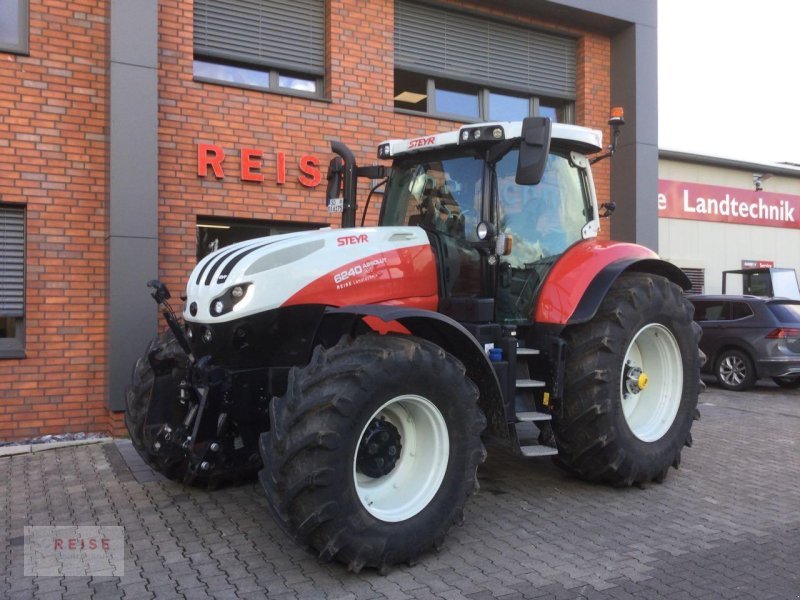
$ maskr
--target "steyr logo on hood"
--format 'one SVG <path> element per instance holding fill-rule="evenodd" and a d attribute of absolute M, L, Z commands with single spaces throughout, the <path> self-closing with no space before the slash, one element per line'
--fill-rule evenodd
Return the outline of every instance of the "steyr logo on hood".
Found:
<path fill-rule="evenodd" d="M 368 238 L 367 234 L 363 234 L 355 236 L 346 236 L 337 238 L 337 246 L 355 245 L 368 242 Z"/>

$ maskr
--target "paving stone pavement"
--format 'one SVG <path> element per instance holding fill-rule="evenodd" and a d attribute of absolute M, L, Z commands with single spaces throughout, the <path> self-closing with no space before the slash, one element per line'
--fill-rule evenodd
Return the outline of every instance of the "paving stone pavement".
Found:
<path fill-rule="evenodd" d="M 428 554 L 417 565 L 396 567 L 385 576 L 366 570 L 355 576 L 340 565 L 322 563 L 289 540 L 269 517 L 264 496 L 256 483 L 207 492 L 170 482 L 142 467 L 126 442 L 89 445 L 0 458 L 0 545 L 0 599 L 241 598 L 366 600 L 371 599 L 511 600 L 532 598 L 573 599 L 800 599 L 800 391 L 787 392 L 767 384 L 747 393 L 731 393 L 712 388 L 701 397 L 702 420 L 694 424 L 694 447 L 683 452 L 683 463 L 663 484 L 631 489 L 616 489 L 579 482 L 555 468 L 547 459 L 527 460 L 493 447 L 479 474 L 482 490 L 469 502 L 464 526 L 453 528 L 441 552 Z M 125 527 L 125 571 L 123 577 L 24 577 L 23 572 L 24 525 L 117 525 Z"/>

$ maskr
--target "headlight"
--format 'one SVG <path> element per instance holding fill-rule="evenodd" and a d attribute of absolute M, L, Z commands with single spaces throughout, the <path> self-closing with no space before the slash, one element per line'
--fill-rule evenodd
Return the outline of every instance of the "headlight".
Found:
<path fill-rule="evenodd" d="M 460 130 L 459 143 L 477 143 L 487 141 L 497 141 L 505 139 L 505 132 L 502 126 L 498 125 L 479 125 L 477 126 L 465 126 Z"/>
<path fill-rule="evenodd" d="M 210 307 L 210 312 L 212 316 L 220 316 L 228 313 L 233 310 L 235 306 L 245 298 L 251 285 L 250 283 L 237 284 L 226 290 L 224 294 L 216 299 L 212 300 Z"/>

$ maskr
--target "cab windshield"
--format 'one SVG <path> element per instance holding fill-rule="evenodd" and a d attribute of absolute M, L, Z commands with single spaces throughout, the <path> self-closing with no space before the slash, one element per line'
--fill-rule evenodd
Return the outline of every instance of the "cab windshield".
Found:
<path fill-rule="evenodd" d="M 580 170 L 572 165 L 568 157 L 555 153 L 549 154 L 542 181 L 536 185 L 519 185 L 514 182 L 519 151 L 510 152 L 497 163 L 495 170 L 496 174 L 498 205 L 498 230 L 512 237 L 512 253 L 504 259 L 515 268 L 523 268 L 544 258 L 560 255 L 570 246 L 582 238 L 584 227 L 592 217 L 590 199 L 584 179 Z"/>
<path fill-rule="evenodd" d="M 477 241 L 476 227 L 480 219 L 484 171 L 484 160 L 476 154 L 466 154 L 462 148 L 448 151 L 412 156 L 395 164 L 385 194 L 381 217 L 381 225 L 414 225 L 470 241 Z"/>
<path fill-rule="evenodd" d="M 484 154 L 461 147 L 416 154 L 400 158 L 394 165 L 385 194 L 380 221 L 382 225 L 394 226 L 409 225 L 422 227 L 433 233 L 442 265 L 441 276 L 443 297 L 491 293 L 495 298 L 496 319 L 502 323 L 524 323 L 530 321 L 534 299 L 549 270 L 561 254 L 583 237 L 586 224 L 594 218 L 587 175 L 571 161 L 568 154 L 553 150 L 548 157 L 542 181 L 535 185 L 517 185 L 515 180 L 519 151 L 513 148 L 493 165 L 487 165 Z M 483 269 L 481 260 L 488 261 L 487 245 L 477 244 L 477 225 L 483 219 L 491 220 L 497 232 L 511 238 L 510 252 L 502 256 L 493 270 Z M 492 196 L 484 201 L 484 193 Z"/>
<path fill-rule="evenodd" d="M 572 165 L 568 157 L 557 153 L 550 153 L 541 183 L 534 185 L 519 185 L 514 182 L 519 150 L 513 149 L 495 164 L 494 193 L 497 200 L 496 210 L 491 211 L 499 231 L 512 236 L 515 249 L 508 261 L 520 267 L 545 257 L 558 255 L 582 237 L 583 228 L 592 217 L 588 189 L 581 170 Z M 484 188 L 485 162 L 481 155 L 464 152 L 463 148 L 410 156 L 395 163 L 385 194 L 381 217 L 381 225 L 415 225 L 469 241 L 477 241 L 476 227 L 481 218 L 482 197 Z"/>

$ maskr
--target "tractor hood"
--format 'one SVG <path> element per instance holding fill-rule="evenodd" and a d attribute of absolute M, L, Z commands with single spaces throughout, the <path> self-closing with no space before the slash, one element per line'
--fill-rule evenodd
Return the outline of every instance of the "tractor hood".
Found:
<path fill-rule="evenodd" d="M 426 233 L 420 227 L 381 227 L 377 228 L 326 229 L 259 238 L 225 247 L 204 258 L 194 269 L 187 285 L 184 318 L 187 322 L 215 324 L 241 318 L 268 310 L 302 304 L 321 304 L 333 306 L 384 303 L 415 306 L 435 310 L 438 303 L 437 276 L 434 256 Z"/>

